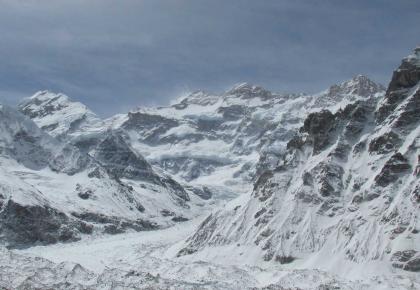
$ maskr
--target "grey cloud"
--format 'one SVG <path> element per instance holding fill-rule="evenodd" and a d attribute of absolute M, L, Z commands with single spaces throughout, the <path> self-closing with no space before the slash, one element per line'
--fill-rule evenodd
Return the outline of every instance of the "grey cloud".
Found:
<path fill-rule="evenodd" d="M 395 1 L 310 1 L 190 0 L 162 1 L 158 0 L 124 1 L 97 0 L 89 1 L 0 1 L 0 80 L 0 101 L 11 103 L 40 89 L 61 91 L 85 103 L 101 114 L 108 115 L 135 105 L 166 104 L 172 98 L 186 90 L 204 89 L 211 91 L 221 91 L 235 83 L 244 81 L 260 84 L 276 91 L 318 91 L 333 83 L 347 79 L 358 73 L 366 74 L 378 81 L 386 83 L 396 65 L 419 42 L 420 12 L 420 1 Z"/>

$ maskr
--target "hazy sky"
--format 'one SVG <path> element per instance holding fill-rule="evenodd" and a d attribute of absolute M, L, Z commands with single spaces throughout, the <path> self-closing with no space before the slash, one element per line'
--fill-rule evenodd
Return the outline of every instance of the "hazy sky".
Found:
<path fill-rule="evenodd" d="M 47 89 L 68 94 L 72 98 L 83 102 L 99 114 L 107 115 L 128 110 L 131 106 L 142 105 L 168 104 L 170 100 L 191 90 L 202 89 L 212 92 L 220 92 L 239 82 L 248 82 L 261 85 L 273 91 L 290 92 L 317 92 L 334 83 L 348 79 L 357 74 L 365 74 L 375 80 L 386 84 L 402 57 L 408 55 L 416 45 L 420 44 L 420 0 L 354 0 L 350 1 L 248 0 L 170 0 L 164 1 L 154 0 L 118 1 L 104 0 L 38 1 L 0 0 L 0 102 L 12 103 L 39 90 Z"/>

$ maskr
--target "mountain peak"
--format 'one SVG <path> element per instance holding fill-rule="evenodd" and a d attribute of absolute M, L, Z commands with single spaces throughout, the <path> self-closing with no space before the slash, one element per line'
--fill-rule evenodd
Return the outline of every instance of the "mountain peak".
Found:
<path fill-rule="evenodd" d="M 420 66 L 420 46 L 418 46 L 414 49 L 414 53 L 410 55 L 403 59 L 403 61 L 410 63 L 418 67 Z"/>
<path fill-rule="evenodd" d="M 416 47 L 413 53 L 406 57 L 402 59 L 401 65 L 394 72 L 390 83 L 388 89 L 388 91 L 399 89 L 404 89 L 411 88 L 419 82 L 420 78 L 420 47 Z"/>
<path fill-rule="evenodd" d="M 18 106 L 21 111 L 25 114 L 32 118 L 37 116 L 39 117 L 47 115 L 59 110 L 63 109 L 64 107 L 68 107 L 74 104 L 78 104 L 78 106 L 87 108 L 82 104 L 77 102 L 73 102 L 67 95 L 60 93 L 56 93 L 46 90 L 36 92 L 34 95 L 33 95 L 22 100 L 22 101 Z"/>
<path fill-rule="evenodd" d="M 56 99 L 59 99 L 63 101 L 69 101 L 69 97 L 61 93 L 55 93 L 48 90 L 43 90 L 37 92 L 33 95 L 26 99 L 27 100 L 31 100 L 48 101 Z"/>
<path fill-rule="evenodd" d="M 376 116 L 378 121 L 382 121 L 387 117 L 401 104 L 409 98 L 411 99 L 411 105 L 405 105 L 403 110 L 398 113 L 401 114 L 406 115 L 406 118 L 412 114 L 408 111 L 414 112 L 413 115 L 417 115 L 418 105 L 418 101 L 417 101 L 419 94 L 413 93 L 407 93 L 419 84 L 420 80 L 420 46 L 414 49 L 414 53 L 404 58 L 403 59 L 400 66 L 393 73 L 391 81 L 388 86 L 385 98 L 378 110 Z M 403 113 L 404 110 L 408 110 L 404 114 Z"/>
<path fill-rule="evenodd" d="M 316 107 L 325 107 L 337 105 L 341 106 L 349 102 L 356 101 L 354 100 L 368 98 L 377 94 L 378 93 L 385 93 L 385 88 L 380 84 L 378 84 L 371 80 L 365 75 L 357 75 L 352 78 L 339 84 L 332 85 L 329 89 L 317 95 L 314 105 Z"/>
<path fill-rule="evenodd" d="M 203 106 L 212 105 L 216 103 L 219 99 L 220 98 L 219 96 L 210 94 L 202 90 L 198 90 L 193 92 L 182 98 L 182 100 L 178 103 L 174 104 L 173 106 L 179 109 L 182 109 L 191 104 Z"/>
<path fill-rule="evenodd" d="M 268 98 L 272 97 L 272 93 L 269 91 L 265 89 L 260 86 L 254 85 L 244 82 L 245 83 L 241 83 L 234 86 L 224 94 L 228 96 L 233 95 L 238 96 L 242 98 L 252 98 L 257 97 L 264 98 Z"/>
<path fill-rule="evenodd" d="M 346 94 L 347 95 L 358 95 L 364 97 L 368 97 L 377 93 L 386 90 L 381 84 L 376 83 L 364 75 L 356 75 L 351 79 L 346 81 L 339 84 L 334 85 L 329 88 L 328 93 L 330 95 Z"/>
<path fill-rule="evenodd" d="M 58 136 L 73 131 L 79 127 L 84 123 L 88 122 L 91 123 L 99 121 L 99 118 L 89 109 L 83 104 L 79 102 L 72 101 L 69 97 L 64 94 L 51 92 L 46 90 L 40 91 L 22 101 L 18 106 L 20 112 L 21 112 L 33 120 L 38 126 L 54 136 Z"/>

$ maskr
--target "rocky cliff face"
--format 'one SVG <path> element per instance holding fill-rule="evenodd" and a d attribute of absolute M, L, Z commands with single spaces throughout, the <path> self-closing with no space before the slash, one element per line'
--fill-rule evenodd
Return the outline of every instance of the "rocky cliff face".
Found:
<path fill-rule="evenodd" d="M 250 197 L 233 202 L 224 209 L 210 215 L 187 241 L 184 248 L 179 252 L 179 256 L 199 252 L 208 247 L 219 249 L 230 248 L 233 255 L 239 255 L 246 249 L 264 260 L 286 264 L 309 260 L 318 265 L 340 265 L 338 261 L 352 261 L 366 266 L 372 261 L 387 261 L 389 265 L 409 271 L 420 272 L 419 199 L 420 179 L 417 171 L 420 142 L 419 48 L 414 54 L 403 60 L 401 66 L 396 70 L 384 96 L 372 95 L 370 89 L 375 87 L 364 81 L 357 91 L 363 98 L 346 100 L 346 105 L 335 111 L 325 109 L 311 113 L 306 117 L 298 132 L 287 144 L 287 150 L 278 156 L 274 166 L 263 166 Z M 324 97 L 336 96 L 339 88 L 335 85 L 326 93 L 319 96 L 315 103 L 320 103 Z M 325 257 L 335 257 L 326 262 Z M 343 93 L 354 92 L 345 89 Z"/>
<path fill-rule="evenodd" d="M 6 106 L 0 106 L 0 118 L 1 122 L 0 127 L 0 154 L 13 158 L 26 167 L 36 170 L 47 168 L 59 172 L 63 172 L 69 174 L 74 174 L 87 168 L 92 161 L 86 154 L 83 154 L 73 146 L 61 143 L 53 138 L 37 127 L 37 125 L 14 109 Z"/>
<path fill-rule="evenodd" d="M 179 198 L 181 203 L 191 200 L 183 187 L 169 176 L 161 176 L 154 171 L 149 163 L 130 146 L 124 139 L 123 134 L 111 131 L 109 131 L 104 139 L 97 146 L 94 151 L 94 159 L 100 163 L 113 176 L 118 179 L 122 179 L 123 178 L 133 180 L 143 181 L 160 186 L 167 189 L 170 192 L 177 198 Z"/>
<path fill-rule="evenodd" d="M 384 89 L 363 76 L 357 76 L 351 80 L 332 87 L 319 95 L 279 94 L 272 93 L 260 87 L 247 84 L 241 84 L 220 95 L 214 95 L 203 92 L 195 92 L 172 106 L 152 109 L 140 109 L 128 114 L 126 120 L 121 126 L 129 135 L 132 146 L 142 153 L 149 162 L 182 180 L 197 185 L 213 186 L 215 178 L 218 184 L 229 190 L 244 192 L 250 190 L 249 185 L 256 175 L 276 162 L 280 153 L 286 149 L 287 142 L 302 124 L 305 117 L 309 112 L 319 110 L 325 106 L 332 107 L 335 111 L 349 102 L 382 94 Z"/>
<path fill-rule="evenodd" d="M 102 233 L 113 234 L 131 230 L 149 230 L 168 226 L 180 220 L 184 220 L 198 213 L 187 203 L 192 202 L 186 189 L 170 177 L 154 171 L 147 161 L 127 144 L 122 136 L 112 131 L 101 135 L 90 151 L 86 152 L 74 146 L 62 136 L 57 139 L 43 131 L 32 121 L 14 109 L 0 105 L 0 243 L 12 247 L 30 246 L 39 243 L 44 244 L 79 240 L 83 234 Z M 200 190 L 192 187 L 187 191 Z"/>

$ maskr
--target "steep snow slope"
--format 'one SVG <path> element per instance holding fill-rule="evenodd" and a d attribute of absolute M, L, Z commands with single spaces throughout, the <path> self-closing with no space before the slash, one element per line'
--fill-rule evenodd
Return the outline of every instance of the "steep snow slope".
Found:
<path fill-rule="evenodd" d="M 59 142 L 38 128 L 36 124 L 12 108 L 0 104 L 0 154 L 10 156 L 27 167 L 33 169 L 41 169 L 48 167 L 53 170 L 71 174 L 73 174 L 87 167 L 91 161 L 89 157 L 81 153 L 74 147 Z"/>
<path fill-rule="evenodd" d="M 306 112 L 320 108 L 325 105 L 321 100 L 330 105 L 340 106 L 352 99 L 356 99 L 382 92 L 382 87 L 359 75 L 352 80 L 339 85 L 317 96 L 274 94 L 260 87 L 242 83 L 221 95 L 212 95 L 201 92 L 196 92 L 170 107 L 147 109 L 139 109 L 128 114 L 128 120 L 120 126 L 128 131 L 134 147 L 144 154 L 149 161 L 179 178 L 195 184 L 218 184 L 233 188 L 237 191 L 246 192 L 251 188 L 239 186 L 245 184 L 250 184 L 255 173 L 255 167 L 261 152 L 285 148 L 286 142 L 300 125 Z"/>
<path fill-rule="evenodd" d="M 413 272 L 420 272 L 420 237 L 419 233 L 420 181 L 419 161 L 420 149 L 420 48 L 414 54 L 403 60 L 401 65 L 394 73 L 385 95 L 381 97 L 372 96 L 357 100 L 351 100 L 347 105 L 336 111 L 322 110 L 308 115 L 298 133 L 288 142 L 286 152 L 282 153 L 276 165 L 262 172 L 255 183 L 252 195 L 234 201 L 223 209 L 210 215 L 186 242 L 179 255 L 191 255 L 198 258 L 222 260 L 228 251 L 231 260 L 254 263 L 279 263 L 291 268 L 317 268 L 349 276 L 361 277 L 399 273 L 395 268 Z M 408 273 L 403 275 L 419 278 Z"/>
<path fill-rule="evenodd" d="M 83 126 L 72 129 L 66 137 L 73 144 L 85 152 L 91 152 L 102 139 L 103 133 L 112 130 L 126 136 L 126 140 L 134 150 L 141 154 L 157 169 L 169 173 L 179 181 L 207 189 L 209 193 L 217 194 L 225 191 L 231 196 L 250 191 L 254 175 L 275 163 L 280 152 L 285 150 L 287 142 L 301 125 L 307 113 L 328 106 L 337 109 L 351 101 L 383 93 L 383 88 L 363 76 L 357 76 L 351 80 L 335 86 L 317 95 L 274 94 L 260 87 L 244 83 L 236 86 L 221 95 L 214 95 L 199 91 L 191 94 L 180 101 L 168 107 L 142 108 L 100 122 L 96 121 L 85 122 Z M 74 116 L 59 106 L 54 110 L 50 109 L 50 103 L 54 103 L 57 96 L 52 94 L 37 95 L 20 105 L 20 110 L 32 118 L 39 126 L 43 126 L 52 119 L 59 124 L 58 128 L 70 128 L 69 122 Z M 77 103 L 73 104 L 66 98 L 65 108 L 81 106 Z M 261 154 L 264 159 L 256 166 Z M 47 129 L 51 134 L 56 135 L 56 131 Z"/>
<path fill-rule="evenodd" d="M 33 120 L 39 127 L 55 137 L 66 136 L 83 129 L 91 127 L 101 122 L 101 120 L 91 111 L 84 105 L 78 102 L 72 102 L 65 94 L 57 94 L 47 91 L 41 91 L 22 101 L 18 109 Z"/>
<path fill-rule="evenodd" d="M 38 128 L 34 122 L 12 108 L 0 105 L 0 242 L 10 247 L 29 246 L 35 243 L 53 243 L 59 241 L 73 241 L 79 239 L 81 234 L 107 233 L 111 234 L 120 233 L 126 230 L 147 230 L 170 226 L 176 222 L 190 218 L 198 214 L 204 204 L 203 200 L 194 195 L 190 198 L 191 189 L 186 190 L 170 177 L 155 172 L 148 163 L 125 142 L 122 136 L 108 131 L 94 150 L 95 154 L 90 156 L 70 144 L 55 139 Z"/>

